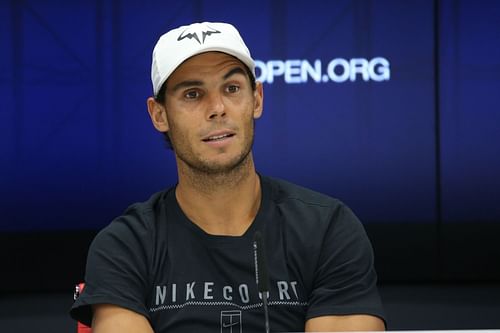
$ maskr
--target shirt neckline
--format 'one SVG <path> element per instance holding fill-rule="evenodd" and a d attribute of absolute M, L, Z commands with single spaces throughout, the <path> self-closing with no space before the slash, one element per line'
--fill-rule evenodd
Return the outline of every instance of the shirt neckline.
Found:
<path fill-rule="evenodd" d="M 271 191 L 270 186 L 264 177 L 258 174 L 261 186 L 261 200 L 259 208 L 254 219 L 243 235 L 239 236 L 215 235 L 210 234 L 205 231 L 188 218 L 182 210 L 175 196 L 175 187 L 168 193 L 168 200 L 172 202 L 175 213 L 179 218 L 178 220 L 182 226 L 187 228 L 204 242 L 214 245 L 231 244 L 236 244 L 244 241 L 253 240 L 255 232 L 263 229 L 264 225 L 268 219 L 271 202 Z"/>

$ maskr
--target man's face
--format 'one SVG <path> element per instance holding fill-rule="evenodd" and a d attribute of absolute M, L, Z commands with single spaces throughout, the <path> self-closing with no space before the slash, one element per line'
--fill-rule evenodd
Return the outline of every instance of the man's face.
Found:
<path fill-rule="evenodd" d="M 208 52 L 190 58 L 177 68 L 167 81 L 165 108 L 169 134 L 180 168 L 186 166 L 196 170 L 208 173 L 222 173 L 227 172 L 235 168 L 248 158 L 253 141 L 254 129 L 254 119 L 260 117 L 262 110 L 262 87 L 259 82 L 257 88 L 254 92 L 244 66 L 239 60 L 227 54 L 216 52 Z"/>

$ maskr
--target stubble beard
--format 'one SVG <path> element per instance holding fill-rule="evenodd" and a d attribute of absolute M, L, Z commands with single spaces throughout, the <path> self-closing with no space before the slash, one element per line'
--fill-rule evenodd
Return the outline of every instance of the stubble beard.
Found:
<path fill-rule="evenodd" d="M 249 127 L 250 140 L 245 141 L 240 153 L 229 161 L 224 162 L 205 160 L 196 155 L 192 150 L 185 147 L 179 147 L 173 142 L 173 148 L 179 163 L 185 166 L 178 165 L 180 173 L 187 177 L 192 184 L 205 189 L 209 190 L 216 186 L 237 185 L 242 178 L 253 168 L 253 160 L 251 152 L 254 138 L 254 120 Z"/>

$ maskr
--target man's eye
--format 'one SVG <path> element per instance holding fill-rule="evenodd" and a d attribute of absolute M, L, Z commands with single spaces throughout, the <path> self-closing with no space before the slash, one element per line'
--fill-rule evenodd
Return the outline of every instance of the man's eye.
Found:
<path fill-rule="evenodd" d="M 240 87 L 236 85 L 230 85 L 227 87 L 227 91 L 231 93 L 235 93 L 239 91 L 240 89 Z"/>
<path fill-rule="evenodd" d="M 195 99 L 199 97 L 199 92 L 197 91 L 189 91 L 185 94 L 185 98 L 190 99 Z"/>

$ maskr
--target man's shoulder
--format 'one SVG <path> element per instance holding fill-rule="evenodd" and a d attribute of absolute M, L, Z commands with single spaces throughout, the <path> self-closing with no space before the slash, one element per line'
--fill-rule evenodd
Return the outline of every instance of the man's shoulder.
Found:
<path fill-rule="evenodd" d="M 361 224 L 359 220 L 348 206 L 338 199 L 319 192 L 290 182 L 285 180 L 267 177 L 263 177 L 264 186 L 272 189 L 271 199 L 274 204 L 273 211 L 279 212 L 278 215 L 286 228 L 290 228 L 294 230 L 301 230 L 297 232 L 306 235 L 314 234 L 319 235 L 326 234 L 329 230 L 334 234 L 340 233 L 344 230 L 352 231 L 356 229 L 361 230 Z M 306 239 L 301 242 L 307 242 Z"/>
<path fill-rule="evenodd" d="M 142 201 L 138 201 L 128 206 L 126 210 L 124 211 L 123 215 L 135 214 L 139 213 L 140 214 L 146 214 L 152 212 L 156 210 L 161 206 L 167 203 L 167 200 L 170 192 L 174 188 L 170 188 L 154 193 L 146 200 Z"/>
<path fill-rule="evenodd" d="M 152 194 L 146 201 L 139 201 L 128 206 L 123 213 L 114 218 L 101 232 L 128 232 L 132 231 L 136 232 L 154 229 L 156 228 L 156 223 L 160 214 L 168 203 L 169 194 L 172 188 L 170 188 Z"/>
<path fill-rule="evenodd" d="M 282 179 L 264 176 L 262 178 L 264 182 L 268 184 L 272 190 L 273 200 L 279 203 L 292 202 L 300 203 L 306 205 L 316 206 L 335 207 L 343 204 L 338 199 L 303 186 Z"/>

